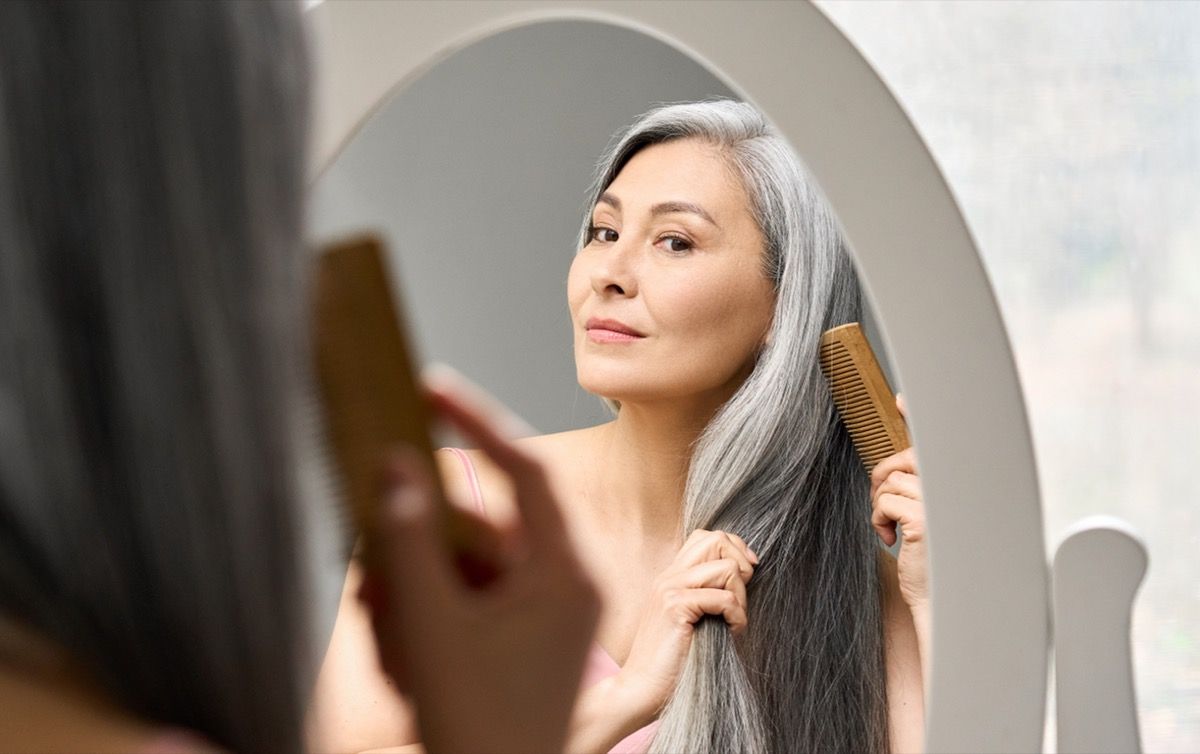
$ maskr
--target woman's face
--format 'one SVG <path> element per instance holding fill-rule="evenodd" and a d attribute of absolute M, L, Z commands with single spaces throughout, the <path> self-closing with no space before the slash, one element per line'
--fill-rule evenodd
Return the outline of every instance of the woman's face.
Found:
<path fill-rule="evenodd" d="M 695 138 L 652 145 L 635 154 L 593 207 L 590 239 L 574 260 L 568 277 L 568 300 L 574 327 L 575 355 L 578 381 L 587 391 L 620 401 L 643 402 L 683 399 L 724 402 L 749 374 L 771 322 L 774 305 L 773 285 L 764 273 L 764 239 L 753 217 L 748 196 L 732 167 L 713 145 Z"/>

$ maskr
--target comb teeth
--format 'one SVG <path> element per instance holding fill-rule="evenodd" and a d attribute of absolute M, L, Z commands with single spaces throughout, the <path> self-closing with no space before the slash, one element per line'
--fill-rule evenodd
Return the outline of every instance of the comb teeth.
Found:
<path fill-rule="evenodd" d="M 861 329 L 856 322 L 827 331 L 823 336 L 820 351 L 820 365 L 829 382 L 832 398 L 868 473 L 883 459 L 910 446 L 905 423 L 895 406 L 895 398 Z"/>
<path fill-rule="evenodd" d="M 299 470 L 301 491 L 307 511 L 317 516 L 318 526 L 332 526 L 328 532 L 322 530 L 321 536 L 331 536 L 336 542 L 338 554 L 345 560 L 349 559 L 357 539 L 358 529 L 348 506 L 331 504 L 335 501 L 349 500 L 349 490 L 329 440 L 326 411 L 316 386 L 311 379 L 303 385 L 293 409 L 297 447 L 301 461 Z"/>

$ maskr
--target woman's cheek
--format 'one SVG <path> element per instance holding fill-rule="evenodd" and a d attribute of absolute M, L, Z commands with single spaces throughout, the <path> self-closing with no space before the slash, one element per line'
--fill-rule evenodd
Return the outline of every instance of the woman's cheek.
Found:
<path fill-rule="evenodd" d="M 573 322 L 577 322 L 579 312 L 586 298 L 590 287 L 580 254 L 576 254 L 568 271 L 567 290 L 568 308 Z"/>

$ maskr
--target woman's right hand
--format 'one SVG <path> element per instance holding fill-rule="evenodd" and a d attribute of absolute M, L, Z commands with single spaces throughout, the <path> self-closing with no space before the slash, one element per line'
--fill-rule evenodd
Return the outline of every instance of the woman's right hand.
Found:
<path fill-rule="evenodd" d="M 674 689 L 691 645 L 695 625 L 703 615 L 722 616 L 733 634 L 740 634 L 747 626 L 746 586 L 759 559 L 740 536 L 721 531 L 695 530 L 686 541 L 673 561 L 654 582 L 648 604 L 643 611 L 629 656 L 615 683 L 647 721 L 658 713 Z"/>

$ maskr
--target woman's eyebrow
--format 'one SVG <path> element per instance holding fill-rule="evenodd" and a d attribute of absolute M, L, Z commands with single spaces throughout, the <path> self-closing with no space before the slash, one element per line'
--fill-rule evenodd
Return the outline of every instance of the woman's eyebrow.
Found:
<path fill-rule="evenodd" d="M 621 202 L 616 196 L 608 192 L 603 192 L 597 200 L 597 204 L 604 203 L 609 205 L 617 210 L 621 210 Z"/>
<path fill-rule="evenodd" d="M 680 201 L 670 201 L 654 205 L 651 209 L 651 215 L 655 216 L 664 214 L 679 213 L 688 213 L 696 215 L 713 225 L 717 226 L 715 220 L 699 205 L 693 203 Z"/>
<path fill-rule="evenodd" d="M 675 213 L 687 213 L 694 214 L 713 225 L 719 227 L 711 215 L 698 204 L 682 201 L 669 201 L 654 205 L 651 209 L 651 216 Z M 619 211 L 621 210 L 621 202 L 618 197 L 608 192 L 603 192 L 597 200 L 597 204 L 604 203 Z"/>

